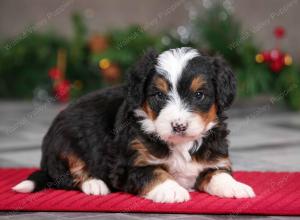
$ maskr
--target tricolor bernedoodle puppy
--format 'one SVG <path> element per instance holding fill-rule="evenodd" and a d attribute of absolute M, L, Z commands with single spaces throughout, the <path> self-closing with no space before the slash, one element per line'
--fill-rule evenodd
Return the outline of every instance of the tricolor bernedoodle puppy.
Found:
<path fill-rule="evenodd" d="M 127 84 L 92 93 L 81 98 L 58 114 L 43 140 L 42 151 L 41 170 L 35 172 L 24 181 L 13 187 L 15 191 L 25 193 L 38 191 L 45 188 L 72 189 L 78 189 L 89 195 L 105 195 L 111 192 L 120 191 L 132 193 L 157 202 L 170 203 L 186 201 L 190 199 L 189 190 L 204 191 L 212 195 L 229 198 L 248 198 L 256 196 L 251 187 L 235 180 L 231 174 L 231 164 L 228 154 L 228 144 L 227 137 L 229 133 L 225 122 L 226 118 L 225 111 L 233 102 L 236 90 L 236 80 L 234 74 L 230 68 L 221 58 L 204 55 L 192 48 L 177 48 L 158 54 L 154 51 L 147 52 L 129 73 Z"/>

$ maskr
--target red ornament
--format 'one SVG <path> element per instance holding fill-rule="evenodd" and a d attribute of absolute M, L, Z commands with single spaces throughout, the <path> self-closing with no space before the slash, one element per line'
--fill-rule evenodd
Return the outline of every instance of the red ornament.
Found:
<path fill-rule="evenodd" d="M 279 26 L 280 27 L 276 27 L 274 30 L 274 34 L 277 39 L 283 38 L 285 34 L 285 29 L 283 27 Z"/>
<path fill-rule="evenodd" d="M 284 54 L 281 50 L 277 48 L 278 49 L 273 49 L 269 51 L 264 51 L 261 53 L 257 54 L 255 58 L 257 63 L 266 63 L 273 72 L 278 73 L 285 67 L 283 66 L 291 65 L 292 63 L 292 57 L 288 54 Z M 285 34 L 285 31 L 283 27 L 278 27 L 274 29 L 274 34 L 277 39 L 283 38 Z"/>
<path fill-rule="evenodd" d="M 51 68 L 48 73 L 49 77 L 53 80 L 57 80 L 61 78 L 63 74 L 62 73 L 58 68 Z"/>
<path fill-rule="evenodd" d="M 263 61 L 268 62 L 271 60 L 270 53 L 268 51 L 264 51 L 263 53 L 262 51 Z"/>
<path fill-rule="evenodd" d="M 67 80 L 63 80 L 61 81 L 55 85 L 54 90 L 56 99 L 60 102 L 68 102 L 70 98 L 70 93 L 71 85 L 69 81 Z"/>
<path fill-rule="evenodd" d="M 291 63 L 291 56 L 290 58 L 288 54 L 283 54 L 280 50 L 276 49 L 272 49 L 271 51 L 265 51 L 261 53 L 256 56 L 256 61 L 259 63 L 267 63 L 267 64 L 272 71 L 277 73 L 281 71 L 284 66 L 292 64 Z"/>
<path fill-rule="evenodd" d="M 270 63 L 270 65 L 269 65 L 271 70 L 276 73 L 280 72 L 282 69 L 284 65 L 283 61 L 282 63 L 281 60 L 278 60 L 278 61 Z"/>
<path fill-rule="evenodd" d="M 271 61 L 276 61 L 280 59 L 282 55 L 280 51 L 277 49 L 272 49 L 270 52 L 270 57 Z"/>

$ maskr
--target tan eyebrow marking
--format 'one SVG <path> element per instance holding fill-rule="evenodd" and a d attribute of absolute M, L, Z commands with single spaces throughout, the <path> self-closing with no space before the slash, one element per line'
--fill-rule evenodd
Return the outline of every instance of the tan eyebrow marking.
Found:
<path fill-rule="evenodd" d="M 147 101 L 145 102 L 144 103 L 142 107 L 145 112 L 149 117 L 151 120 L 155 120 L 157 116 L 157 115 L 152 109 Z"/>
<path fill-rule="evenodd" d="M 194 78 L 191 83 L 190 87 L 191 91 L 195 92 L 201 88 L 205 83 L 206 82 L 202 76 L 198 76 Z"/>
<path fill-rule="evenodd" d="M 168 93 L 170 89 L 168 82 L 167 83 L 166 79 L 163 78 L 158 76 L 158 77 L 155 78 L 154 81 L 155 86 L 160 90 L 165 93 Z"/>

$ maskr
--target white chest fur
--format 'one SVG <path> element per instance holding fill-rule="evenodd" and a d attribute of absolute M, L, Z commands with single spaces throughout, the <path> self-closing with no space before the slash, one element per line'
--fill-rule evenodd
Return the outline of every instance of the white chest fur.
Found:
<path fill-rule="evenodd" d="M 194 186 L 196 179 L 200 172 L 204 169 L 203 165 L 197 162 L 193 161 L 190 155 L 189 150 L 192 146 L 192 142 L 191 145 L 177 146 L 173 148 L 172 153 L 168 159 L 164 162 L 168 165 L 170 174 L 171 174 L 180 185 L 189 190 L 191 190 Z"/>
<path fill-rule="evenodd" d="M 168 158 L 164 159 L 153 158 L 147 162 L 154 164 L 164 164 L 168 166 L 169 172 L 180 185 L 188 190 L 192 191 L 198 176 L 204 169 L 209 168 L 213 168 L 227 166 L 230 162 L 227 160 L 221 160 L 214 163 L 201 163 L 197 161 L 193 160 L 189 152 L 193 147 L 193 142 L 190 142 L 183 145 L 179 145 L 171 147 L 172 152 Z M 198 140 L 201 146 L 201 140 Z"/>

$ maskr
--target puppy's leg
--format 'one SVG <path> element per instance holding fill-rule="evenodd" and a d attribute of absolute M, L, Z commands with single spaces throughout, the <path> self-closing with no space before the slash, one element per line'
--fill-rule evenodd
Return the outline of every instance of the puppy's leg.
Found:
<path fill-rule="evenodd" d="M 212 195 L 213 195 L 226 198 L 250 198 L 255 197 L 255 193 L 251 187 L 247 185 L 237 181 L 231 176 L 230 172 L 224 170 L 212 169 L 208 169 L 200 173 L 198 180 L 198 186 L 196 186 L 198 189 L 206 192 Z"/>
<path fill-rule="evenodd" d="M 149 199 L 155 202 L 164 203 L 170 203 L 183 202 L 189 200 L 190 196 L 188 191 L 177 183 L 169 173 L 163 169 L 159 167 L 151 166 L 147 166 L 143 167 L 134 168 L 134 172 L 131 172 L 128 181 L 129 185 L 130 184 L 129 188 L 129 192 L 136 192 L 141 196 L 145 198 Z"/>
<path fill-rule="evenodd" d="M 98 178 L 92 177 L 92 176 L 88 171 L 86 163 L 75 154 L 73 153 L 70 153 L 62 155 L 62 159 L 66 161 L 67 161 L 69 171 L 73 180 L 73 183 L 74 187 L 80 188 L 83 193 L 90 195 L 105 195 L 109 193 L 110 193 L 110 191 L 108 187 L 104 181 Z"/>
<path fill-rule="evenodd" d="M 85 194 L 92 195 L 106 195 L 110 193 L 110 191 L 108 187 L 105 182 L 100 179 L 92 178 L 90 178 L 82 183 L 80 188 Z"/>

